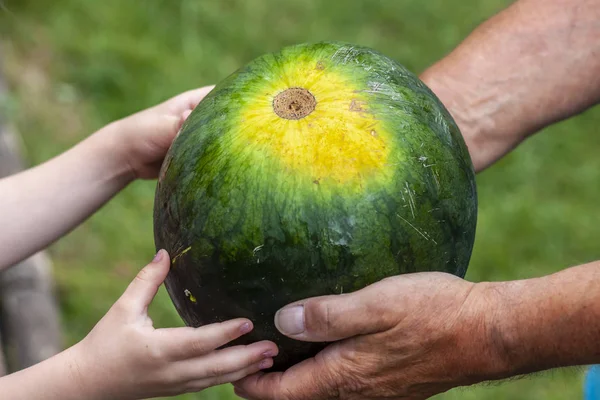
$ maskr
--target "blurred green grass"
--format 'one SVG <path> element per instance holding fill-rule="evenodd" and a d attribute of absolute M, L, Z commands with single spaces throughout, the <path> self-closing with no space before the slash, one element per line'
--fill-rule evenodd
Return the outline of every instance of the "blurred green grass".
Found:
<path fill-rule="evenodd" d="M 342 1 L 296 0 L 223 0 L 219 1 L 111 0 L 96 2 L 81 0 L 0 0 L 0 43 L 12 94 L 5 106 L 23 136 L 28 163 L 37 164 L 61 152 L 106 123 L 152 105 L 181 91 L 217 82 L 254 57 L 292 43 L 323 40 L 340 40 L 377 48 L 418 73 L 452 49 L 478 24 L 511 2 L 504 0 L 465 2 L 457 0 L 354 0 Z M 594 183 L 600 181 L 600 135 L 594 134 L 600 124 L 599 110 L 593 110 L 535 136 L 501 162 L 479 176 L 480 213 L 475 250 L 467 277 L 471 280 L 506 280 L 545 275 L 566 267 L 600 258 L 596 237 L 600 237 L 600 215 L 596 210 L 599 191 Z M 154 182 L 138 182 L 130 186 L 91 219 L 52 247 L 67 345 L 83 338 L 122 292 L 137 270 L 153 256 L 152 214 Z M 435 399 L 576 399 L 581 397 L 582 368 L 553 371 L 518 380 L 451 391 Z M 163 288 L 150 312 L 158 327 L 182 325 Z M 185 399 L 219 399 L 234 398 L 229 385 L 178 398 Z"/>

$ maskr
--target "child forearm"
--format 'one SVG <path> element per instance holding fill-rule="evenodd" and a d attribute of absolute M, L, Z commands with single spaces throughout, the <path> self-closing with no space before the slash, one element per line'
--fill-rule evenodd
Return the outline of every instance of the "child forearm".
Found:
<path fill-rule="evenodd" d="M 0 397 L 12 400 L 29 400 L 33 399 L 44 400 L 92 400 L 100 398 L 97 394 L 92 392 L 92 388 L 87 388 L 82 385 L 79 368 L 77 364 L 76 347 L 73 347 L 47 360 L 28 368 L 0 378 Z"/>
<path fill-rule="evenodd" d="M 0 218 L 2 225 L 0 232 L 0 269 L 14 264 L 47 246 L 82 222 L 132 180 L 131 171 L 114 151 L 114 134 L 108 129 L 96 133 L 66 152 L 36 167 L 0 180 Z"/>

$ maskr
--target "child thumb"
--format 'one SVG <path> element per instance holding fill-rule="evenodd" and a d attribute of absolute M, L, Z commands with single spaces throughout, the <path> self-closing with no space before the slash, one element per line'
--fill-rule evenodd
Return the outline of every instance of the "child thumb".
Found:
<path fill-rule="evenodd" d="M 152 261 L 141 270 L 129 285 L 122 297 L 127 304 L 133 307 L 135 312 L 144 312 L 150 304 L 157 293 L 160 286 L 164 281 L 169 271 L 170 267 L 169 256 L 167 251 L 161 249 L 157 253 Z"/>

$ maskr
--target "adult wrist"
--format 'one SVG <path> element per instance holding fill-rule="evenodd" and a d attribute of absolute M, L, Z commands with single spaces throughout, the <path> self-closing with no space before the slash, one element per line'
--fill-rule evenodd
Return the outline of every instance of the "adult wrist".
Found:
<path fill-rule="evenodd" d="M 450 370 L 457 374 L 456 380 L 459 385 L 466 386 L 486 381 L 501 379 L 511 376 L 512 372 L 511 360 L 507 358 L 504 336 L 512 336 L 506 331 L 512 324 L 507 320 L 512 317 L 505 309 L 503 302 L 504 283 L 488 282 L 475 283 L 468 297 L 460 311 L 459 319 L 456 323 L 457 334 L 454 358 Z"/>
<path fill-rule="evenodd" d="M 468 94 L 470 89 L 467 83 L 458 81 L 445 72 L 444 59 L 438 64 L 436 64 L 425 71 L 420 78 L 435 94 L 449 112 L 458 126 L 467 146 L 476 171 L 481 171 L 490 165 L 498 158 L 497 149 L 504 147 L 502 142 L 508 138 L 500 136 L 493 135 L 494 122 L 487 117 L 483 111 L 479 110 L 478 106 L 469 100 Z M 494 143 L 499 139 L 501 143 Z"/>
<path fill-rule="evenodd" d="M 481 317 L 483 343 L 488 350 L 483 352 L 489 358 L 487 363 L 483 363 L 482 373 L 478 381 L 505 379 L 511 377 L 536 372 L 552 366 L 546 364 L 544 349 L 548 347 L 547 338 L 548 331 L 545 320 L 553 318 L 543 306 L 543 298 L 548 296 L 548 289 L 545 282 L 549 277 L 522 280 L 501 282 L 483 282 L 478 284 L 482 299 L 479 303 L 478 313 Z"/>
<path fill-rule="evenodd" d="M 465 139 L 475 138 L 480 131 L 476 125 L 477 120 L 468 114 L 471 109 L 468 105 L 468 101 L 465 96 L 465 86 L 453 81 L 449 75 L 444 72 L 444 59 L 437 64 L 435 64 L 423 72 L 419 77 L 444 105 L 451 115 L 459 127 Z"/>
<path fill-rule="evenodd" d="M 479 137 L 483 130 L 478 125 L 478 119 L 474 117 L 475 112 L 474 108 L 469 106 L 465 91 L 469 90 L 465 85 L 454 81 L 449 74 L 445 72 L 445 59 L 425 70 L 419 77 L 436 96 L 442 103 L 449 112 L 459 128 L 468 146 L 472 157 L 477 156 L 480 142 Z"/>
<path fill-rule="evenodd" d="M 600 363 L 600 348 L 596 337 L 600 326 L 600 290 L 597 285 L 600 280 L 600 261 L 569 268 L 551 275 L 523 280 L 476 284 L 457 325 L 464 326 L 460 350 L 464 355 L 454 367 L 461 368 L 460 360 L 466 365 L 478 367 L 483 372 L 473 374 L 474 368 L 467 370 L 471 374 L 471 383 L 500 379 L 537 372 L 553 368 Z"/>
<path fill-rule="evenodd" d="M 450 55 L 423 72 L 420 78 L 435 94 L 450 113 L 460 129 L 467 146 L 476 171 L 479 172 L 490 166 L 513 149 L 535 131 L 527 121 L 515 121 L 514 115 L 510 115 L 510 108 L 506 103 L 507 99 L 499 98 L 496 88 L 489 85 L 484 78 L 478 77 L 475 71 L 461 70 L 464 66 L 456 64 L 453 60 L 454 56 Z"/>

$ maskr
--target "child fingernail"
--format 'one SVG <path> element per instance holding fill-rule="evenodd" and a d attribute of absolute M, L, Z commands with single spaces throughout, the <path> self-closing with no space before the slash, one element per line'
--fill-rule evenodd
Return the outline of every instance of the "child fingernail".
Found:
<path fill-rule="evenodd" d="M 276 354 L 277 353 L 273 350 L 269 350 L 265 352 L 264 351 L 263 356 L 266 358 L 270 358 L 275 356 Z"/>
<path fill-rule="evenodd" d="M 157 252 L 152 261 L 153 262 L 157 262 L 161 260 L 163 256 L 163 251 L 162 249 Z"/>
<path fill-rule="evenodd" d="M 273 360 L 269 358 L 264 360 L 259 363 L 259 368 L 262 369 L 266 369 L 272 367 L 273 363 Z"/>
<path fill-rule="evenodd" d="M 244 334 L 245 334 L 251 331 L 252 329 L 252 325 L 250 323 L 246 322 L 240 328 L 241 333 Z"/>

